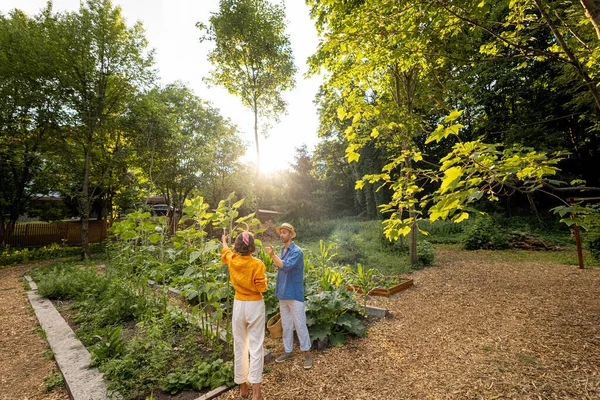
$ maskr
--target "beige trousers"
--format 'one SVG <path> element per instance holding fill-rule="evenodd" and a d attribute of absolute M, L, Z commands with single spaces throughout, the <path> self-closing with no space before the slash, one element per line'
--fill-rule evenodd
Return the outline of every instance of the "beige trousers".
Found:
<path fill-rule="evenodd" d="M 264 363 L 263 345 L 265 333 L 265 307 L 264 300 L 248 301 L 234 299 L 232 323 L 232 328 L 234 343 L 234 380 L 236 384 L 241 384 L 247 382 L 251 384 L 261 383 Z"/>

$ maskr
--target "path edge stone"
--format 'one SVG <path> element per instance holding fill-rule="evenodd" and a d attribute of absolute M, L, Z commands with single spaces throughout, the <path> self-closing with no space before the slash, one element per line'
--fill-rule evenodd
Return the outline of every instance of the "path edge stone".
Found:
<path fill-rule="evenodd" d="M 30 276 L 24 276 L 32 289 L 26 293 L 33 308 L 38 321 L 45 333 L 46 339 L 54 354 L 55 359 L 64 378 L 67 391 L 73 400 L 105 400 L 109 399 L 106 385 L 103 376 L 97 368 L 89 368 L 91 361 L 90 354 L 83 344 L 76 337 L 73 331 L 54 306 L 51 301 L 37 294 L 37 286 Z M 120 398 L 119 394 L 113 394 L 110 398 Z"/>

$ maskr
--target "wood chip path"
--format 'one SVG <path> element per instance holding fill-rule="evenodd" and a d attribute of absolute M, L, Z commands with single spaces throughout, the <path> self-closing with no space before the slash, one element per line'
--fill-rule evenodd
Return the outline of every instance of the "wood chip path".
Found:
<path fill-rule="evenodd" d="M 0 269 L 0 400 L 68 400 L 69 396 L 63 387 L 56 388 L 50 392 L 46 392 L 46 384 L 45 379 L 58 370 L 56 363 L 47 356 L 49 349 L 42 334 L 36 331 L 38 324 L 25 293 L 24 285 L 21 281 L 21 277 L 32 265 Z"/>
<path fill-rule="evenodd" d="M 544 263 L 502 262 L 490 263 L 487 252 L 447 252 L 437 252 L 438 263 L 433 267 L 413 273 L 415 287 L 398 295 L 388 304 L 386 300 L 373 305 L 387 306 L 393 312 L 393 318 L 378 322 L 371 327 L 367 339 L 354 340 L 345 346 L 315 353 L 315 365 L 311 371 L 302 371 L 300 354 L 293 362 L 280 364 L 270 363 L 264 378 L 264 399 L 321 399 L 325 400 L 360 399 L 600 399 L 600 269 L 580 270 L 573 266 Z M 267 340 L 276 355 L 282 352 L 281 342 Z M 239 391 L 235 390 L 220 396 L 220 400 L 239 398 Z"/>

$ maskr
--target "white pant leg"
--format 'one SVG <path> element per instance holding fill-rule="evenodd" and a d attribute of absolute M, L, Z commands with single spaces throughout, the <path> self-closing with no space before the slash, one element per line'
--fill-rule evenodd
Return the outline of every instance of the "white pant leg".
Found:
<path fill-rule="evenodd" d="M 249 358 L 248 354 L 249 346 L 248 329 L 246 321 L 245 308 L 245 302 L 240 300 L 234 299 L 232 321 L 232 330 L 234 342 L 234 380 L 236 384 L 241 384 L 247 382 L 249 370 Z"/>
<path fill-rule="evenodd" d="M 299 341 L 301 351 L 306 351 L 310 350 L 311 346 L 311 342 L 306 322 L 305 303 L 295 300 L 294 299 L 290 305 L 294 324 Z"/>
<path fill-rule="evenodd" d="M 293 350 L 293 337 L 294 319 L 292 315 L 292 311 L 291 304 L 294 300 L 280 300 L 279 303 L 283 334 L 283 339 L 284 349 L 286 353 L 291 353 Z"/>
<path fill-rule="evenodd" d="M 264 300 L 257 301 L 246 301 L 247 311 L 248 334 L 250 357 L 250 365 L 248 378 L 248 382 L 251 384 L 261 383 L 264 364 L 264 353 L 263 346 L 265 334 L 265 307 Z"/>

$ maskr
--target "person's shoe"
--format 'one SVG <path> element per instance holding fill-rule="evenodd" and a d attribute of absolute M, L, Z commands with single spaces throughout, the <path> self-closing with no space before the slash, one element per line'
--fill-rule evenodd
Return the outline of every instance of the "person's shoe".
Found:
<path fill-rule="evenodd" d="M 303 362 L 304 369 L 311 369 L 313 365 L 313 361 L 312 356 L 308 353 L 306 353 L 304 359 L 304 364 Z"/>
<path fill-rule="evenodd" d="M 293 354 L 291 353 L 284 353 L 284 354 L 278 357 L 275 361 L 278 363 L 282 363 L 293 358 Z"/>

